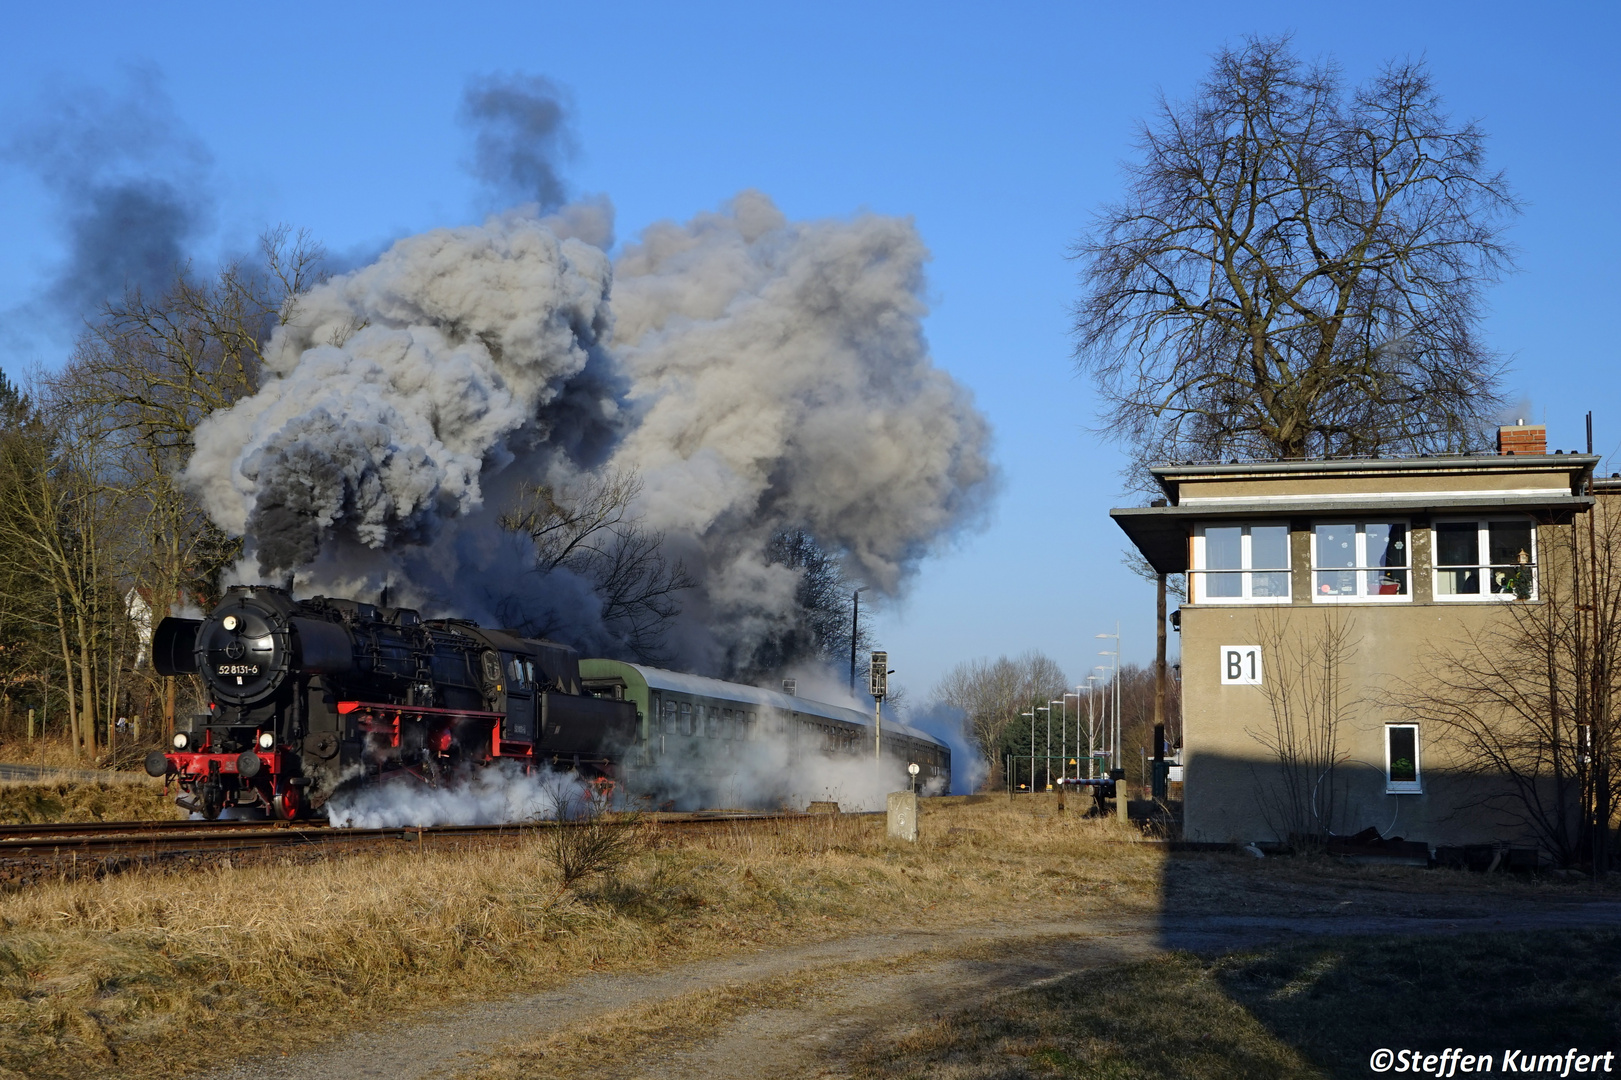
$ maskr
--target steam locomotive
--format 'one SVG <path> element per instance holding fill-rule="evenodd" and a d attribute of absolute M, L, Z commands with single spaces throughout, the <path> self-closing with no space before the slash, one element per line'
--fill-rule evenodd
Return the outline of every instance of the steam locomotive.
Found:
<path fill-rule="evenodd" d="M 153 665 L 162 676 L 199 674 L 208 691 L 208 712 L 174 735 L 172 749 L 147 755 L 147 772 L 179 780 L 181 806 L 212 820 L 228 807 L 251 807 L 285 820 L 316 816 L 341 787 L 407 776 L 435 785 L 459 771 L 508 759 L 526 767 L 558 764 L 588 775 L 608 775 L 639 734 L 636 704 L 582 692 L 578 655 L 567 646 L 453 619 L 423 620 L 415 610 L 324 597 L 296 601 L 285 589 L 239 585 L 206 619 L 165 618 L 153 634 Z"/>

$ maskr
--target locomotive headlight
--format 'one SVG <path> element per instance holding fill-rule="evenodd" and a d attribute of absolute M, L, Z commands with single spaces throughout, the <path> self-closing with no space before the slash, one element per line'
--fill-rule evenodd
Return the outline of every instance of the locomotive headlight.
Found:
<path fill-rule="evenodd" d="M 174 747 L 178 750 L 185 750 L 189 741 L 187 733 L 176 733 L 172 740 Z"/>
<path fill-rule="evenodd" d="M 233 631 L 239 626 L 239 621 L 237 617 L 233 615 L 227 615 L 222 621 L 223 628 L 229 631 Z"/>
<path fill-rule="evenodd" d="M 258 744 L 261 749 L 270 750 L 274 744 L 274 733 L 268 732 L 261 732 L 258 738 Z"/>

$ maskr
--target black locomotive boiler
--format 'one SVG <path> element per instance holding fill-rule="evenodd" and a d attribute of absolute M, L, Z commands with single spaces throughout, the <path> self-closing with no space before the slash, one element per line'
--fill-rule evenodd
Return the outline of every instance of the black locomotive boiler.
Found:
<path fill-rule="evenodd" d="M 566 646 L 460 620 L 422 620 L 414 610 L 322 597 L 296 601 L 287 590 L 264 586 L 235 586 L 205 620 L 166 618 L 153 636 L 154 666 L 162 675 L 198 674 L 207 689 L 208 711 L 175 735 L 173 748 L 148 755 L 147 772 L 179 781 L 181 806 L 213 819 L 228 807 L 255 807 L 285 820 L 319 815 L 338 788 L 400 777 L 434 785 L 465 769 L 510 759 L 525 767 L 562 766 L 590 775 L 611 775 L 623 751 L 638 738 L 636 705 L 581 693 L 578 655 Z"/>

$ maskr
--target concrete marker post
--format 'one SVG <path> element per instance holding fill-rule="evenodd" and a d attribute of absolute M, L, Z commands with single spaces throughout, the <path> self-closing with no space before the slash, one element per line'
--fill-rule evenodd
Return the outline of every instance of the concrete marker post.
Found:
<path fill-rule="evenodd" d="M 887 837 L 914 843 L 918 840 L 918 797 L 914 791 L 890 792 L 887 798 Z"/>

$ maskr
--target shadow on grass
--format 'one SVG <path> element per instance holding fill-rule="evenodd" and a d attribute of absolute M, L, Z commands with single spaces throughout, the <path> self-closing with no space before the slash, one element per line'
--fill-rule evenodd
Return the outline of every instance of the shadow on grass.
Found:
<path fill-rule="evenodd" d="M 1115 962 L 1001 998 L 970 1012 L 946 1014 L 902 1034 L 868 1042 L 858 1075 L 936 1080 L 999 1080 L 1028 1077 L 1217 1080 L 1368 1076 L 1375 1049 L 1489 1054 L 1499 1076 L 1505 1051 L 1535 1054 L 1621 1052 L 1621 935 L 1613 902 L 1561 915 L 1580 896 L 1557 885 L 1494 881 L 1410 868 L 1354 869 L 1324 860 L 1253 861 L 1241 856 L 1181 851 L 1169 855 L 1160 874 L 1158 957 Z M 1487 931 L 1492 919 L 1513 913 L 1522 929 Z"/>
<path fill-rule="evenodd" d="M 1427 937 L 1397 936 L 1335 938 L 1246 949 L 1206 959 L 1185 952 L 1101 969 L 999 999 L 974 1013 L 936 1020 L 868 1053 L 859 1075 L 969 1080 L 1056 1076 L 1130 1080 L 1171 1077 L 1207 1080 L 1369 1076 L 1369 1055 L 1380 1047 L 1438 1052 L 1448 1047 L 1492 1055 L 1497 1075 L 1505 1049 L 1538 1053 L 1621 1050 L 1621 931 L 1541 932 Z"/>

